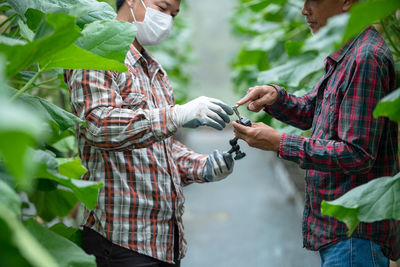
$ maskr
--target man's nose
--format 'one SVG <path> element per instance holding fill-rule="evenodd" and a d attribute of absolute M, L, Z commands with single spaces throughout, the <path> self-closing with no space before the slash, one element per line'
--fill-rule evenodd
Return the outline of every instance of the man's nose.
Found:
<path fill-rule="evenodd" d="M 309 4 L 309 0 L 306 0 L 304 3 L 304 5 L 301 12 L 303 16 L 307 16 L 310 15 Z"/>

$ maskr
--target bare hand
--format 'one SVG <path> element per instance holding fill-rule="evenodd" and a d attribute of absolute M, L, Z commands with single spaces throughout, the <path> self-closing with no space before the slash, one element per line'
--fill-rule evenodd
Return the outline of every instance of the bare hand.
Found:
<path fill-rule="evenodd" d="M 247 103 L 247 109 L 254 112 L 258 112 L 266 105 L 271 105 L 275 103 L 277 101 L 278 97 L 278 93 L 276 89 L 272 86 L 266 85 L 262 86 L 258 86 L 250 88 L 247 93 L 246 96 L 237 102 L 238 105 L 242 105 L 246 103 Z"/>
<path fill-rule="evenodd" d="M 232 122 L 234 129 L 235 136 L 243 140 L 249 144 L 249 146 L 269 151 L 273 151 L 278 152 L 281 138 L 282 134 L 277 131 L 271 127 L 263 123 L 252 123 L 252 127 L 247 127 L 240 124 L 236 122 Z"/>

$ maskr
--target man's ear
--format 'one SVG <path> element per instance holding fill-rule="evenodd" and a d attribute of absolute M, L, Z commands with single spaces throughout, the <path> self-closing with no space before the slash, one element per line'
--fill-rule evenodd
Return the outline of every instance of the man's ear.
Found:
<path fill-rule="evenodd" d="M 343 4 L 342 9 L 343 12 L 348 12 L 354 3 L 358 1 L 356 0 L 343 0 Z"/>

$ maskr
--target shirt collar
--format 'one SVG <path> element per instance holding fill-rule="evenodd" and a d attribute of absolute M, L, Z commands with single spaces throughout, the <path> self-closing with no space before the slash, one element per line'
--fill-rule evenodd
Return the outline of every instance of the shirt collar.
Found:
<path fill-rule="evenodd" d="M 126 64 L 129 65 L 134 68 L 136 64 L 146 64 L 147 62 L 147 66 L 150 72 L 151 72 L 155 75 L 158 71 L 161 71 L 164 76 L 167 76 L 166 72 L 162 67 L 156 60 L 149 51 L 144 48 L 143 49 L 141 54 L 138 50 L 137 50 L 133 44 L 131 44 L 127 56 Z"/>
<path fill-rule="evenodd" d="M 366 29 L 361 33 L 358 36 L 354 37 L 347 42 L 344 46 L 335 53 L 329 56 L 328 58 L 336 62 L 337 63 L 339 63 L 343 58 L 353 47 L 356 42 L 357 41 L 364 38 L 363 37 L 374 27 L 371 26 Z"/>

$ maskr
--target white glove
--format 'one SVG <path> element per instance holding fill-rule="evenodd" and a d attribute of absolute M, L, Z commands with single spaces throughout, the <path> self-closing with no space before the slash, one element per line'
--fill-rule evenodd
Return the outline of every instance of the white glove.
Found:
<path fill-rule="evenodd" d="M 221 101 L 217 99 L 201 96 L 183 105 L 175 105 L 173 108 L 172 119 L 178 127 L 182 126 L 188 128 L 196 128 L 200 126 L 205 125 L 212 127 L 218 130 L 222 130 L 226 124 L 230 122 L 229 115 L 233 114 L 232 108 L 225 104 Z"/>
<path fill-rule="evenodd" d="M 217 150 L 216 149 L 213 153 L 208 156 L 206 164 L 204 168 L 204 179 L 205 179 L 209 182 L 214 182 L 219 181 L 225 178 L 230 174 L 232 173 L 234 165 L 234 161 L 231 154 L 230 154 L 226 152 L 221 152 Z"/>

